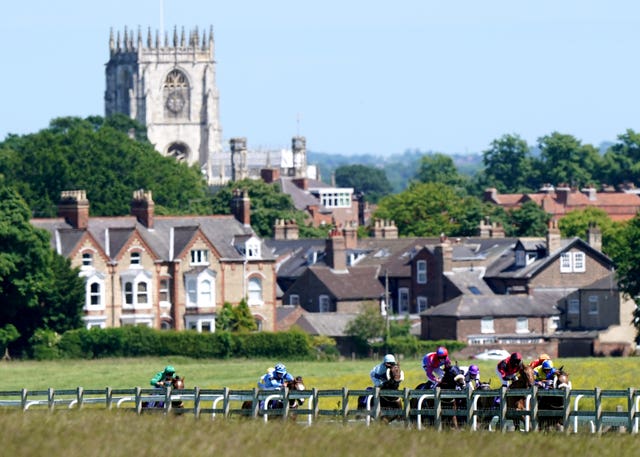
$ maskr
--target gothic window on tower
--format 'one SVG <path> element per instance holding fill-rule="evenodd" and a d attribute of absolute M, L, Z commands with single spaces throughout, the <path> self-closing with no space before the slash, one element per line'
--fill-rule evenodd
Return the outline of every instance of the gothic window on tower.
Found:
<path fill-rule="evenodd" d="M 184 144 L 178 143 L 172 143 L 168 148 L 167 152 L 167 156 L 175 158 L 178 161 L 183 161 L 187 160 L 188 156 L 188 148 Z"/>
<path fill-rule="evenodd" d="M 180 70 L 174 69 L 169 73 L 165 79 L 163 87 L 163 95 L 165 106 L 165 113 L 166 117 L 173 118 L 185 116 L 188 111 L 186 108 L 189 98 L 189 87 L 186 75 Z"/>

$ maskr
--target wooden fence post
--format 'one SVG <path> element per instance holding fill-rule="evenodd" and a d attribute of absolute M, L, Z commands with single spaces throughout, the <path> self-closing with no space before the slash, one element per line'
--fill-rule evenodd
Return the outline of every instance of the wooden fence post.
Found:
<path fill-rule="evenodd" d="M 507 387 L 503 385 L 501 388 L 500 397 L 500 428 L 502 432 L 506 431 L 507 399 L 506 393 L 507 391 Z"/>
<path fill-rule="evenodd" d="M 49 412 L 53 412 L 55 405 L 55 391 L 52 387 L 48 388 L 48 408 Z"/>
<path fill-rule="evenodd" d="M 594 390 L 595 398 L 595 425 L 597 434 L 602 434 L 602 390 L 597 386 Z"/>
<path fill-rule="evenodd" d="M 106 387 L 105 390 L 105 404 L 107 409 L 110 410 L 112 409 L 113 395 L 112 388 L 110 387 Z"/>
<path fill-rule="evenodd" d="M 347 422 L 348 421 L 348 417 L 349 407 L 348 408 L 349 393 L 348 389 L 344 386 L 342 389 L 342 412 L 343 422 Z"/>
<path fill-rule="evenodd" d="M 314 423 L 316 421 L 319 415 L 319 397 L 317 388 L 313 387 L 315 388 L 312 388 L 312 392 L 313 412 L 312 411 Z"/>
<path fill-rule="evenodd" d="M 406 387 L 404 388 L 403 397 L 403 417 L 406 425 L 409 426 L 410 422 L 410 401 L 409 397 L 410 389 Z"/>
<path fill-rule="evenodd" d="M 435 412 L 434 425 L 437 431 L 442 431 L 442 412 L 441 395 L 441 391 L 440 387 L 436 387 L 435 392 L 434 404 Z"/>
<path fill-rule="evenodd" d="M 141 391 L 141 387 L 137 386 L 134 393 L 135 397 L 135 409 L 137 414 L 140 415 L 142 412 L 142 406 Z"/>
<path fill-rule="evenodd" d="M 531 387 L 532 393 L 530 407 L 530 415 L 531 431 L 538 431 L 539 429 L 538 405 L 538 400 L 537 396 L 538 392 L 538 386 L 534 385 Z"/>
<path fill-rule="evenodd" d="M 83 407 L 84 394 L 84 390 L 81 386 L 77 387 L 76 397 L 77 401 L 77 408 L 80 409 Z"/>
<path fill-rule="evenodd" d="M 201 392 L 199 387 L 195 385 L 194 390 L 194 416 L 197 420 L 198 419 L 200 418 L 201 410 Z"/>

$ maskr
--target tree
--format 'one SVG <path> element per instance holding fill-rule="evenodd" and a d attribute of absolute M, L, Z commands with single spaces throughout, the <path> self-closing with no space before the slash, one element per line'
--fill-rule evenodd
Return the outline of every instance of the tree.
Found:
<path fill-rule="evenodd" d="M 505 231 L 508 236 L 524 237 L 533 236 L 544 236 L 548 230 L 548 224 L 550 217 L 538 204 L 532 201 L 527 201 L 518 208 L 508 211 L 508 224 L 505 228 Z M 507 231 L 506 227 L 510 228 Z"/>
<path fill-rule="evenodd" d="M 5 177 L 5 184 L 14 187 L 26 201 L 35 215 L 45 217 L 55 217 L 61 190 L 85 189 L 91 202 L 91 213 L 95 216 L 110 216 L 128 214 L 133 191 L 142 188 L 153 191 L 156 214 L 185 214 L 191 212 L 190 202 L 201 200 L 208 195 L 207 185 L 200 170 L 159 154 L 146 139 L 138 141 L 129 137 L 128 130 L 134 129 L 136 137 L 143 137 L 144 128 L 131 120 L 124 120 L 120 117 L 103 119 L 95 115 L 86 119 L 71 117 L 54 119 L 48 128 L 37 133 L 21 136 L 10 136 L 0 144 L 0 173 Z"/>
<path fill-rule="evenodd" d="M 479 199 L 463 195 L 459 190 L 441 183 L 420 183 L 414 182 L 404 192 L 386 197 L 381 200 L 374 214 L 374 218 L 395 221 L 400 236 L 438 236 L 442 233 L 452 236 L 468 236 L 476 234 L 478 225 L 484 211 L 483 206 Z"/>
<path fill-rule="evenodd" d="M 340 187 L 349 187 L 354 189 L 355 193 L 362 193 L 366 201 L 372 203 L 377 203 L 383 197 L 391 193 L 392 188 L 383 169 L 372 166 L 368 166 L 356 164 L 357 165 L 347 165 L 338 167 L 335 171 L 335 177 L 336 185 Z"/>
<path fill-rule="evenodd" d="M 617 224 L 608 215 L 604 210 L 594 207 L 589 207 L 572 211 L 566 214 L 558 223 L 560 229 L 563 237 L 579 237 L 586 241 L 586 233 L 592 225 L 596 225 L 600 229 L 602 236 L 602 249 L 604 253 L 608 253 L 610 247 L 618 235 Z"/>
<path fill-rule="evenodd" d="M 501 193 L 513 193 L 531 190 L 534 180 L 532 180 L 532 166 L 530 149 L 527 143 L 517 135 L 505 135 L 491 142 L 491 148 L 483 152 L 483 161 L 484 169 L 481 181 L 484 186 L 494 187 Z"/>
<path fill-rule="evenodd" d="M 451 157 L 440 153 L 432 153 L 423 156 L 420 161 L 419 168 L 416 174 L 416 179 L 421 182 L 426 183 L 439 183 L 454 187 L 463 184 L 464 179 L 459 173 Z"/>
<path fill-rule="evenodd" d="M 385 335 L 386 327 L 386 320 L 380 313 L 376 307 L 370 306 L 365 306 L 357 316 L 346 325 L 345 334 L 354 337 L 361 351 L 366 351 L 372 343 L 383 340 Z"/>
<path fill-rule="evenodd" d="M 257 325 L 245 299 L 242 299 L 238 305 L 234 307 L 230 303 L 225 302 L 221 311 L 218 315 L 216 322 L 217 329 L 225 331 L 238 332 L 257 331 Z"/>
<path fill-rule="evenodd" d="M 599 173 L 600 181 L 615 186 L 625 183 L 625 182 L 640 183 L 640 134 L 630 129 L 623 134 L 618 136 L 619 142 L 613 145 L 604 153 L 603 160 L 603 168 L 600 175 Z"/>
<path fill-rule="evenodd" d="M 2 328 L 0 328 L 0 351 L 4 354 L 2 358 L 6 360 L 10 359 L 9 350 L 9 343 L 10 343 L 18 339 L 20 335 L 15 326 L 11 324 L 7 324 Z"/>
<path fill-rule="evenodd" d="M 3 185 L 0 189 L 0 328 L 5 327 L 9 324 L 15 326 L 20 336 L 12 347 L 19 350 L 26 349 L 29 340 L 37 329 L 43 328 L 61 332 L 80 325 L 81 308 L 84 300 L 84 284 L 77 276 L 77 271 L 70 269 L 68 261 L 56 256 L 50 246 L 48 232 L 36 228 L 30 224 L 30 211 L 26 204 L 14 190 Z"/>
<path fill-rule="evenodd" d="M 544 136 L 538 139 L 539 147 L 541 151 L 539 160 L 533 166 L 539 166 L 542 171 L 541 177 L 549 183 L 556 185 L 563 184 L 573 186 L 578 186 L 593 183 L 594 177 L 602 167 L 603 163 L 598 151 L 592 145 L 583 145 L 573 136 L 554 132 L 550 135 Z M 541 185 L 545 183 L 537 183 Z"/>

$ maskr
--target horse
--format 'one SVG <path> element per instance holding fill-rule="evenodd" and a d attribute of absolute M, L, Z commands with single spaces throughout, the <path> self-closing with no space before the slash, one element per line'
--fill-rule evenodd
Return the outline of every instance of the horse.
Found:
<path fill-rule="evenodd" d="M 172 391 L 181 390 L 185 389 L 184 377 L 180 377 L 176 375 L 177 376 L 169 377 L 165 378 L 165 385 L 171 386 Z M 158 409 L 164 409 L 165 405 L 164 401 L 152 401 L 148 402 L 142 402 L 142 408 L 147 410 Z M 180 400 L 171 400 L 171 407 L 173 408 L 180 409 L 184 408 L 184 403 Z"/>
<path fill-rule="evenodd" d="M 517 378 L 509 385 L 508 390 L 513 389 L 530 389 L 535 383 L 535 373 L 532 367 L 522 364 L 517 374 Z M 507 410 L 511 410 L 522 411 L 526 409 L 526 396 L 507 396 Z M 520 421 L 523 416 L 521 415 L 516 415 L 513 420 L 515 428 L 518 429 Z"/>
<path fill-rule="evenodd" d="M 557 392 L 558 395 L 551 396 L 543 395 L 538 397 L 538 407 L 539 411 L 563 411 L 565 406 L 564 401 L 565 400 L 564 391 L 571 388 L 571 384 L 568 373 L 564 371 L 564 367 L 560 367 L 554 374 L 552 380 L 543 383 L 542 389 L 549 391 Z M 542 416 L 539 421 L 539 425 L 541 429 L 555 429 L 559 431 L 563 431 L 564 425 L 561 418 L 554 416 Z"/>
<path fill-rule="evenodd" d="M 388 368 L 386 372 L 386 378 L 379 386 L 381 390 L 398 390 L 403 379 L 404 375 L 398 363 Z M 403 407 L 402 399 L 397 396 L 388 396 L 380 396 L 380 405 L 381 409 L 394 410 L 401 410 Z M 364 410 L 368 408 L 367 402 L 370 395 L 363 395 L 358 397 L 357 405 L 358 410 Z M 400 415 L 388 416 L 390 415 L 383 415 L 382 419 L 387 422 L 390 422 L 400 417 Z M 367 390 L 372 389 L 370 386 Z"/>
<path fill-rule="evenodd" d="M 456 365 L 450 365 L 445 368 L 441 381 L 438 385 L 441 390 L 463 390 L 466 388 L 464 375 L 462 370 Z M 458 419 L 454 412 L 459 408 L 464 408 L 466 400 L 462 399 L 441 399 L 442 409 L 450 409 L 454 410 L 453 415 L 447 417 L 446 423 L 456 430 L 458 427 Z M 415 387 L 415 390 L 433 390 L 435 386 L 433 382 L 430 380 Z M 430 399 L 426 399 L 422 404 L 424 409 L 430 408 L 434 408 L 434 400 Z M 427 419 L 432 426 L 436 418 L 431 415 L 422 415 L 422 420 Z M 411 409 L 417 409 L 418 403 L 417 397 L 410 400 Z"/>
<path fill-rule="evenodd" d="M 296 376 L 291 380 L 284 383 L 285 388 L 290 391 L 304 391 L 306 388 L 302 376 Z M 283 409 L 284 404 L 282 399 L 270 400 L 265 409 Z M 296 399 L 289 399 L 288 405 L 290 410 L 295 410 L 305 402 L 304 398 L 298 398 Z M 251 410 L 253 406 L 253 400 L 247 400 L 242 403 L 241 409 L 246 410 Z M 296 418 L 295 412 L 289 414 L 292 419 Z M 259 407 L 263 408 L 265 406 L 262 401 Z"/>

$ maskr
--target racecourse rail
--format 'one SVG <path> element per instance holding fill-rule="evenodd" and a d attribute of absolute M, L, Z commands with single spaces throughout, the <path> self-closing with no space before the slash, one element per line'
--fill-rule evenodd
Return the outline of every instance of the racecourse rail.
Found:
<path fill-rule="evenodd" d="M 87 408 L 124 409 L 140 414 L 147 412 L 190 414 L 196 418 L 209 417 L 214 420 L 244 417 L 267 420 L 292 418 L 310 424 L 328 419 L 342 422 L 363 421 L 368 425 L 372 422 L 393 418 L 420 429 L 425 428 L 427 419 L 430 426 L 438 430 L 448 427 L 454 415 L 460 425 L 475 430 L 483 429 L 504 431 L 513 430 L 516 422 L 520 431 L 536 431 L 541 429 L 541 422 L 553 420 L 559 430 L 576 433 L 582 431 L 601 433 L 611 429 L 635 434 L 639 432 L 640 411 L 640 390 L 629 388 L 625 390 L 542 390 L 535 387 L 528 389 L 509 390 L 505 388 L 490 390 L 414 390 L 408 389 L 391 391 L 378 389 L 354 390 L 347 389 L 295 391 L 286 389 L 282 391 L 217 389 L 202 389 L 198 387 L 183 390 L 134 388 L 130 389 L 85 389 L 81 387 L 69 390 L 38 390 L 0 391 L 0 408 L 20 409 L 24 412 L 38 410 L 54 411 Z M 563 407 L 559 409 L 538 409 L 538 401 L 545 396 L 563 397 Z M 381 408 L 380 396 L 397 396 L 403 400 L 401 409 Z M 507 399 L 512 396 L 525 397 L 526 405 L 524 411 L 507 408 Z M 500 398 L 499 405 L 484 410 L 478 406 L 481 397 Z M 272 399 L 282 399 L 284 406 L 280 409 L 263 409 Z M 453 399 L 465 399 L 467 407 L 453 409 L 447 407 Z M 143 408 L 145 402 L 164 402 L 163 409 Z M 365 395 L 366 409 L 357 409 L 357 398 Z M 289 400 L 305 400 L 297 409 L 289 407 Z M 172 401 L 183 401 L 184 407 L 179 409 L 172 407 Z M 242 408 L 242 403 L 249 401 L 251 408 Z M 603 399 L 609 407 L 603 408 Z"/>

